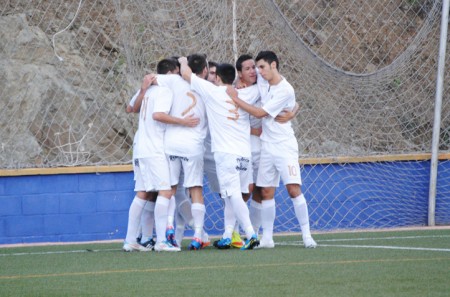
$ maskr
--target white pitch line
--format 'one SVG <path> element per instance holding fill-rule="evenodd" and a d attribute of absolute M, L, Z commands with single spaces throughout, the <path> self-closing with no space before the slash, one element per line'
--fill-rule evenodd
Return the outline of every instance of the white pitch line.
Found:
<path fill-rule="evenodd" d="M 450 249 L 430 248 L 399 247 L 387 246 L 346 245 L 321 244 L 327 242 L 357 241 L 374 240 L 389 240 L 412 239 L 435 238 L 446 238 L 450 237 L 450 235 L 429 235 L 427 236 L 400 236 L 382 237 L 360 238 L 353 238 L 323 239 L 318 242 L 318 246 L 329 247 L 340 247 L 363 248 L 374 248 L 387 249 L 416 250 L 443 251 L 448 252 Z M 61 251 L 36 252 L 24 253 L 18 253 L 4 254 L 0 253 L 0 256 L 16 256 L 39 255 L 64 254 L 75 253 L 95 252 L 114 251 L 118 251 L 121 249 L 108 249 L 94 250 L 87 249 L 83 250 Z M 303 241 L 290 241 L 288 242 L 275 242 L 275 244 L 280 246 L 295 245 L 299 245 L 303 246 Z"/>
<path fill-rule="evenodd" d="M 381 237 L 361 238 L 350 238 L 330 239 L 323 239 L 319 241 L 324 242 L 328 242 L 347 241 L 355 241 L 376 240 L 390 240 L 409 239 L 413 239 L 434 238 L 446 238 L 450 237 L 450 235 L 431 235 L 427 236 L 401 236 Z"/>
<path fill-rule="evenodd" d="M 450 252 L 450 249 L 440 248 L 431 248 L 413 247 L 409 247 L 389 246 L 384 246 L 354 245 L 343 245 L 323 244 L 318 244 L 318 247 L 335 247 L 356 248 L 364 248 L 379 249 L 383 249 L 404 250 L 408 250 L 429 251 L 433 251 Z"/>
<path fill-rule="evenodd" d="M 0 256 L 18 256 L 37 255 L 43 255 L 60 254 L 79 253 L 97 252 L 112 251 L 118 251 L 121 249 L 106 249 L 96 250 L 84 249 L 86 250 L 82 250 L 62 251 L 58 251 L 38 252 L 33 252 L 25 253 L 27 252 L 18 253 L 4 254 L 0 254 Z"/>

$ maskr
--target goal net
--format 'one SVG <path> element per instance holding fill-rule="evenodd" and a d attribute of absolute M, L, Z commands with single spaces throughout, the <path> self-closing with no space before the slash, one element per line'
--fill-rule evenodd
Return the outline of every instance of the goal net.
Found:
<path fill-rule="evenodd" d="M 144 74 L 155 70 L 157 62 L 164 57 L 203 53 L 212 61 L 233 63 L 238 55 L 248 53 L 254 56 L 261 50 L 271 50 L 277 53 L 280 60 L 280 71 L 295 89 L 300 111 L 294 123 L 302 168 L 303 190 L 309 203 L 312 230 L 342 228 L 381 227 L 421 225 L 425 223 L 429 180 L 429 155 L 431 151 L 442 1 L 422 0 L 384 0 L 380 1 L 336 0 L 305 0 L 301 1 L 267 0 L 157 0 L 113 1 L 9 0 L 0 4 L 0 94 L 3 108 L 0 112 L 0 168 L 9 169 L 130 164 L 133 139 L 137 124 L 136 117 L 125 113 L 125 107 L 138 87 Z M 294 232 L 299 230 L 287 193 L 281 187 L 277 193 L 277 212 L 276 231 Z M 444 83 L 439 151 L 447 156 L 450 151 L 450 84 Z M 440 211 L 449 207 L 450 180 L 440 178 L 438 184 L 439 207 L 436 214 L 438 223 L 450 223 L 450 214 Z M 218 198 L 209 200 L 208 213 L 208 228 L 221 228 L 221 202 Z M 448 82 L 450 54 L 447 46 L 445 76 Z M 450 176 L 445 170 L 448 166 L 442 166 L 439 176 Z M 206 195 L 213 196 L 205 186 Z M 440 164 L 450 162 L 444 158 Z"/>

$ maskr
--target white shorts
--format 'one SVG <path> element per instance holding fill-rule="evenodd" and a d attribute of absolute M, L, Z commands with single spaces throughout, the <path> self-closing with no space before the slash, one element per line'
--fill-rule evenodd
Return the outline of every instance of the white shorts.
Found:
<path fill-rule="evenodd" d="M 210 190 L 215 193 L 220 193 L 220 188 L 218 178 L 217 179 L 216 163 L 214 159 L 214 155 L 210 152 L 206 151 L 204 155 L 204 172 L 206 176 L 208 181 L 208 185 Z"/>
<path fill-rule="evenodd" d="M 192 157 L 188 157 L 174 156 L 168 156 L 170 173 L 171 177 L 171 184 L 175 185 L 179 184 L 181 172 L 184 171 L 184 177 L 183 186 L 186 188 L 197 186 L 203 186 L 203 155 L 200 155 Z"/>
<path fill-rule="evenodd" d="M 150 158 L 141 158 L 135 159 L 135 176 L 136 180 L 135 185 L 135 191 L 143 191 L 147 192 L 163 190 L 171 190 L 170 180 L 169 165 L 166 156 L 154 156 Z"/>
<path fill-rule="evenodd" d="M 231 154 L 216 152 L 214 155 L 216 163 L 216 167 L 220 188 L 220 193 L 223 198 L 228 197 L 234 194 L 236 195 L 242 193 L 249 193 L 249 185 L 251 182 L 252 175 L 251 158 L 246 158 Z"/>
<path fill-rule="evenodd" d="M 284 185 L 291 184 L 302 184 L 301 178 L 298 153 L 298 144 L 296 138 L 291 139 L 280 143 L 274 143 L 262 142 L 262 146 L 258 172 L 256 185 L 260 187 L 278 187 L 280 182 L 280 175 Z"/>
<path fill-rule="evenodd" d="M 136 166 L 136 162 L 138 165 L 138 163 L 134 157 L 132 160 L 132 165 L 134 176 L 134 181 L 136 181 L 136 173 L 137 169 Z"/>

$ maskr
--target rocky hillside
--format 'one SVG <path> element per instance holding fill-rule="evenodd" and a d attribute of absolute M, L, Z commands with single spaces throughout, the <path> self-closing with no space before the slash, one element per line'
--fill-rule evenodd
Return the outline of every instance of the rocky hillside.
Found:
<path fill-rule="evenodd" d="M 126 103 L 139 85 L 139 81 L 130 75 L 127 46 L 121 41 L 126 40 L 117 11 L 120 1 L 99 0 L 82 2 L 82 7 L 78 7 L 79 1 L 60 1 L 36 0 L 31 1 L 15 0 L 0 5 L 0 99 L 4 108 L 0 113 L 0 139 L 1 143 L 0 168 L 14 168 L 117 164 L 128 163 L 137 119 L 125 112 Z M 404 24 L 393 31 L 377 32 L 371 17 L 362 13 L 360 7 L 354 5 L 351 10 L 345 5 L 356 2 L 328 0 L 324 1 L 286 1 L 290 5 L 280 7 L 286 16 L 303 20 L 290 24 L 302 34 L 303 42 L 326 61 L 343 70 L 359 73 L 370 73 L 393 62 L 418 32 L 433 1 L 383 1 L 373 6 L 373 14 L 395 8 L 409 12 L 402 15 Z M 414 76 L 416 87 L 412 92 L 420 92 L 424 84 L 416 83 L 434 75 L 436 59 L 434 51 L 423 55 L 429 64 L 421 67 Z M 334 148 L 343 146 L 336 140 L 330 141 L 332 148 L 326 146 L 328 140 L 318 137 L 315 149 L 305 148 L 312 152 L 322 149 L 327 153 L 335 153 Z M 137 32 L 144 29 L 144 24 L 134 20 L 135 15 L 125 9 L 120 13 L 120 18 L 129 18 L 129 25 L 134 25 Z M 386 94 L 400 86 L 407 89 L 412 80 L 398 81 L 394 79 L 386 88 Z M 445 114 L 443 132 L 444 142 L 450 138 L 450 119 Z M 171 26 L 162 36 L 185 25 L 180 21 L 174 22 L 169 19 Z M 162 9 L 144 17 L 166 16 L 167 12 Z M 313 105 L 320 95 L 316 95 L 303 105 L 314 109 Z M 309 15 L 297 16 L 297 9 L 312 9 Z M 255 26 L 254 21 L 265 21 L 254 14 L 250 26 Z M 427 124 L 421 124 L 420 129 L 428 128 L 433 119 L 427 119 Z M 388 24 L 389 20 L 377 19 L 379 26 Z M 335 35 L 337 29 L 347 32 L 341 36 Z M 220 37 L 223 32 L 212 31 L 211 35 Z M 318 114 L 327 109 L 317 106 Z M 408 115 L 404 115 L 405 121 L 409 125 Z M 382 52 L 387 45 L 391 50 Z M 364 0 L 359 5 L 368 5 Z M 323 118 L 330 121 L 331 115 Z M 323 128 L 314 123 L 314 128 Z M 314 115 L 316 119 L 324 114 Z M 429 118 L 429 110 L 424 113 Z M 244 25 L 240 30 L 245 33 Z M 205 10 L 199 13 L 210 13 Z M 403 39 L 399 41 L 400 33 Z"/>

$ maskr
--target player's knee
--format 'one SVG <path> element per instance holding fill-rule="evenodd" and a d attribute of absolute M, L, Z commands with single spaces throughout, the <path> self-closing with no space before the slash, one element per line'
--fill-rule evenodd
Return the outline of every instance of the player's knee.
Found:
<path fill-rule="evenodd" d="M 286 188 L 290 197 L 293 198 L 298 197 L 301 193 L 301 189 L 299 185 L 297 184 L 290 184 L 286 185 Z"/>
<path fill-rule="evenodd" d="M 275 188 L 268 187 L 266 188 L 262 188 L 261 191 L 261 195 L 263 199 L 263 200 L 272 199 L 274 196 L 275 192 Z"/>

